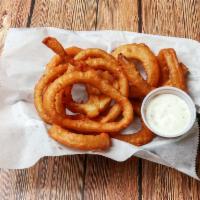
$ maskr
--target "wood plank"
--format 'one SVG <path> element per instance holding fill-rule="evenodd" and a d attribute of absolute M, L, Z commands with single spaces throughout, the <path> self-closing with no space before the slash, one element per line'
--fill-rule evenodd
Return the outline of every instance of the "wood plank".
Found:
<path fill-rule="evenodd" d="M 31 22 L 31 26 L 51 26 L 63 28 L 67 29 L 80 30 L 86 30 L 95 28 L 96 18 L 96 10 L 97 6 L 96 1 L 82 1 L 78 0 L 74 1 L 57 0 L 53 1 L 49 0 L 36 0 L 34 8 Z M 45 172 L 41 172 L 41 176 L 47 176 L 47 183 L 51 183 L 51 187 L 50 185 L 46 187 L 46 183 L 43 183 L 39 175 L 37 186 L 41 184 L 45 187 L 37 192 L 37 199 L 48 199 L 49 196 L 53 199 L 82 199 L 82 193 L 84 180 L 85 164 L 85 160 L 86 156 L 74 156 L 61 158 L 57 161 L 53 158 L 47 159 L 47 167 L 54 160 L 54 170 L 51 172 L 51 166 L 45 169 L 53 175 L 49 177 Z M 44 166 L 43 160 L 38 166 Z M 62 175 L 63 173 L 70 178 L 67 179 Z M 70 171 L 66 170 L 65 163 L 66 163 Z M 73 173 L 74 170 L 77 173 Z M 58 176 L 59 173 L 62 176 Z M 54 188 L 51 188 L 53 184 Z"/>
<path fill-rule="evenodd" d="M 88 200 L 93 199 L 97 200 L 100 199 L 138 199 L 139 195 L 138 180 L 138 159 L 135 158 L 121 163 L 99 156 L 88 156 L 87 161 L 86 175 L 85 180 L 84 195 L 84 199 Z M 137 1 L 133 0 L 127 0 L 122 2 L 121 0 L 110 1 L 104 0 L 99 0 L 98 9 L 97 25 L 97 29 L 114 29 L 136 31 L 138 30 L 137 7 Z"/>
<path fill-rule="evenodd" d="M 81 189 L 83 186 L 83 182 L 81 178 L 84 171 L 82 163 L 84 162 L 84 156 L 65 156 L 61 157 L 49 158 L 44 158 L 39 161 L 36 165 L 28 169 L 20 170 L 1 170 L 0 175 L 0 199 L 50 199 L 50 197 L 53 199 L 81 199 Z"/>
<path fill-rule="evenodd" d="M 189 199 L 194 200 L 200 199 L 200 183 L 197 181 L 173 169 L 147 161 L 143 161 L 142 166 L 143 166 L 142 171 L 142 196 L 144 200 L 153 199 L 165 200 L 168 199 L 174 200 L 175 199 L 185 200 Z"/>
<path fill-rule="evenodd" d="M 43 158 L 32 168 L 21 170 L 0 170 L 0 199 L 73 199 L 82 199 L 82 194 L 84 171 L 85 155 L 80 156 L 67 156 L 51 158 Z M 19 27 L 28 25 L 30 23 L 31 26 L 54 26 L 62 28 L 68 28 L 78 30 L 94 28 L 96 17 L 96 5 L 93 1 L 88 2 L 78 1 L 62 1 L 58 0 L 54 1 L 48 0 L 35 0 L 28 9 L 32 11 L 28 21 L 28 15 L 21 17 L 22 13 L 13 14 L 13 22 L 14 26 Z M 22 12 L 20 2 L 14 10 Z M 9 1 L 10 11 L 11 11 L 13 1 Z"/>
<path fill-rule="evenodd" d="M 0 18 L 6 12 L 11 15 L 11 27 L 26 27 L 27 22 L 28 20 L 28 16 L 30 9 L 31 4 L 31 0 L 14 0 L 16 1 L 1 0 L 0 5 Z"/>
<path fill-rule="evenodd" d="M 187 1 L 182 0 L 176 1 L 171 0 L 169 1 L 164 1 L 158 0 L 154 1 L 142 0 L 142 8 L 141 12 L 142 16 L 142 31 L 146 33 L 168 35 L 175 36 L 192 38 L 193 39 L 200 40 L 200 14 L 199 10 L 200 6 L 200 1 L 195 1 L 191 0 Z M 189 177 L 180 173 L 173 169 L 152 163 L 147 161 L 142 161 L 142 196 L 144 200 L 153 199 L 193 199 L 195 200 L 200 199 L 200 183 Z"/>
<path fill-rule="evenodd" d="M 138 159 L 134 158 L 120 163 L 103 157 L 97 156 L 88 156 L 85 181 L 84 199 L 88 200 L 93 199 L 97 200 L 102 199 L 106 200 L 107 199 L 134 199 L 132 200 L 138 199 Z"/>
<path fill-rule="evenodd" d="M 34 199 L 32 197 L 36 198 L 37 199 L 81 199 L 83 183 L 83 179 L 82 179 L 84 171 L 83 165 L 84 161 L 84 156 L 63 156 L 61 157 L 44 158 L 38 165 L 37 175 L 36 182 L 33 188 L 35 191 L 33 192 L 33 196 L 30 196 L 30 199 Z"/>
<path fill-rule="evenodd" d="M 138 1 L 136 0 L 123 0 L 125 1 L 119 0 L 99 0 L 98 10 L 97 21 L 97 29 L 111 29 L 129 31 L 138 31 Z"/>
<path fill-rule="evenodd" d="M 33 14 L 31 22 L 31 26 L 51 26 L 61 28 L 76 30 L 92 30 L 95 28 L 96 20 L 96 14 L 97 4 L 95 0 L 88 1 L 78 0 L 72 0 L 68 1 L 64 0 L 36 0 Z"/>
<path fill-rule="evenodd" d="M 186 0 L 188 1 L 180 0 L 176 1 L 172 0 L 167 1 L 157 0 L 142 0 L 142 29 L 144 33 L 158 34 L 167 35 L 190 38 L 198 40 L 200 39 L 200 11 L 199 13 L 200 7 L 200 1 L 196 0 Z"/>

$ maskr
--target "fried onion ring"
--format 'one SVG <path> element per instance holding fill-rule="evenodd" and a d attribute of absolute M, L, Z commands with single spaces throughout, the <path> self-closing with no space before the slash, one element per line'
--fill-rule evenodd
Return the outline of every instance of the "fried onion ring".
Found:
<path fill-rule="evenodd" d="M 106 51 L 96 48 L 89 48 L 87 49 L 86 49 L 78 53 L 74 58 L 75 61 L 84 61 L 88 59 L 89 58 L 102 58 L 110 62 L 112 62 L 116 64 L 117 64 L 117 62 L 115 58 L 111 55 L 106 52 Z"/>
<path fill-rule="evenodd" d="M 92 87 L 87 87 L 87 90 L 89 98 L 88 98 L 87 102 L 83 103 L 76 103 L 73 99 L 71 93 L 72 87 L 70 86 L 65 89 L 66 102 L 66 107 L 73 112 L 78 113 L 85 114 L 87 117 L 92 118 L 96 117 L 107 108 L 108 105 L 110 104 L 111 98 L 101 94 L 96 88 Z M 70 65 L 68 68 L 67 73 L 68 73 L 79 70 L 75 67 Z M 93 89 L 92 93 L 91 90 L 89 93 L 88 88 Z"/>
<path fill-rule="evenodd" d="M 86 135 L 74 133 L 62 128 L 62 127 L 55 125 L 53 125 L 49 130 L 48 132 L 50 137 L 51 137 L 57 141 L 58 142 L 66 146 L 77 149 L 84 150 L 104 150 L 110 147 L 111 143 L 109 135 L 105 133 L 102 133 L 98 135 Z"/>
<path fill-rule="evenodd" d="M 140 146 L 148 143 L 152 141 L 155 136 L 148 128 L 142 120 L 141 117 L 141 102 L 137 101 L 132 101 L 132 106 L 133 104 L 134 111 L 139 118 L 141 119 L 142 123 L 141 128 L 138 132 L 130 134 L 120 134 L 113 137 L 116 139 L 118 139 L 127 142 L 136 146 Z"/>
<path fill-rule="evenodd" d="M 65 62 L 64 61 L 60 56 L 61 55 L 54 55 L 50 61 L 46 66 L 47 71 Z M 74 58 L 75 55 L 79 53 L 82 49 L 78 47 L 74 46 L 68 48 L 66 48 L 65 51 L 68 56 L 68 57 L 70 60 Z"/>
<path fill-rule="evenodd" d="M 112 54 L 116 59 L 120 53 L 121 54 L 122 54 L 129 59 L 134 59 L 138 60 L 142 63 L 145 70 L 147 74 L 147 82 L 150 86 L 155 87 L 157 87 L 159 82 L 159 66 L 156 57 L 149 47 L 144 44 L 125 44 L 127 45 L 122 45 L 116 48 L 112 53 Z"/>
<path fill-rule="evenodd" d="M 111 99 L 104 95 L 90 95 L 88 102 L 87 102 L 83 104 L 79 104 L 75 102 L 73 102 L 72 98 L 69 97 L 68 105 L 70 109 L 74 112 L 84 113 L 85 114 L 90 118 L 92 118 L 98 116 L 101 112 L 105 110 L 105 109 L 109 104 Z M 105 70 L 111 73 L 115 77 L 119 80 L 118 81 L 119 90 L 121 94 L 127 97 L 128 95 L 128 84 L 126 76 L 124 74 L 118 66 L 113 65 L 113 63 L 101 58 L 98 58 L 92 59 L 91 58 L 85 61 L 85 62 L 89 68 L 95 69 L 98 70 L 98 69 Z M 121 107 L 117 104 L 115 104 L 107 115 L 101 118 L 100 122 L 105 122 L 112 121 L 118 117 L 121 112 Z M 99 101 L 100 99 L 100 103 L 99 105 Z M 70 94 L 69 91 L 68 94 Z"/>
<path fill-rule="evenodd" d="M 139 72 L 136 68 L 134 64 L 127 59 L 126 58 L 126 57 L 121 54 L 118 55 L 118 60 L 121 65 L 122 68 L 128 79 L 130 88 L 130 95 L 128 96 L 132 97 L 141 98 L 147 95 L 153 88 L 153 87 L 146 82 L 147 81 L 143 79 Z"/>
<path fill-rule="evenodd" d="M 132 106 L 130 102 L 127 98 L 123 96 L 114 88 L 106 83 L 103 79 L 99 78 L 95 71 L 90 70 L 85 72 L 75 72 L 67 73 L 63 75 L 58 78 L 49 86 L 45 92 L 43 99 L 43 105 L 47 113 L 51 118 L 54 122 L 54 123 L 63 127 L 77 131 L 90 132 L 99 132 L 97 133 L 105 132 L 109 133 L 110 132 L 118 132 L 129 125 L 133 118 L 133 110 Z M 92 120 L 84 119 L 86 120 L 71 120 L 68 116 L 64 117 L 60 116 L 55 107 L 55 98 L 56 94 L 69 85 L 75 84 L 76 83 L 81 83 L 90 84 L 97 88 L 104 94 L 115 100 L 119 104 L 122 109 L 122 119 L 120 121 L 116 122 L 100 123 Z"/>
<path fill-rule="evenodd" d="M 161 80 L 166 82 L 161 82 L 161 85 L 169 85 L 175 87 L 176 87 L 185 91 L 187 91 L 187 87 L 185 78 L 187 69 L 183 64 L 179 64 L 178 59 L 176 53 L 174 49 L 168 48 L 170 49 L 162 49 L 159 53 L 157 57 L 159 61 L 161 68 L 166 69 L 160 72 L 167 74 L 168 74 L 168 79 L 167 77 L 167 75 L 165 75 L 165 78 L 162 78 L 163 79 Z M 162 76 L 162 77 L 164 77 L 163 73 Z"/>
<path fill-rule="evenodd" d="M 148 143 L 152 141 L 155 136 L 146 126 L 143 121 L 142 124 L 141 130 L 138 131 L 138 132 L 131 134 L 124 135 L 120 134 L 113 137 L 116 139 L 121 140 L 127 142 L 136 146 L 140 146 Z"/>
<path fill-rule="evenodd" d="M 60 65 L 55 68 L 51 69 L 49 72 L 42 76 L 38 82 L 35 87 L 34 94 L 34 102 L 36 109 L 38 112 L 41 118 L 47 123 L 52 123 L 52 121 L 50 117 L 48 116 L 44 110 L 43 105 L 43 95 L 45 90 L 51 82 L 52 82 L 57 78 L 66 72 L 68 66 L 65 63 L 64 65 Z"/>
<path fill-rule="evenodd" d="M 56 67 L 59 64 L 64 62 L 65 61 L 75 64 L 72 60 L 79 52 L 80 54 L 77 56 L 79 60 L 83 60 L 87 58 L 88 56 L 92 57 L 96 57 L 100 56 L 108 60 L 108 59 L 112 61 L 113 63 L 117 61 L 110 55 L 104 51 L 99 49 L 88 49 L 80 53 L 81 51 L 82 49 L 75 47 L 68 48 L 64 50 L 62 46 L 56 39 L 51 37 L 48 37 L 43 40 L 44 44 L 50 48 L 56 53 L 59 55 L 54 56 L 51 61 L 47 65 L 47 71 L 52 68 Z M 77 112 L 88 115 L 87 116 L 87 117 L 92 118 L 97 117 L 100 113 L 106 109 L 109 104 L 111 100 L 111 99 L 104 95 L 95 95 L 94 93 L 98 93 L 97 89 L 88 86 L 87 90 L 89 95 L 89 100 L 85 103 L 79 104 L 73 101 L 73 100 L 71 96 L 71 91 L 67 90 L 66 89 L 66 93 L 68 98 L 67 107 L 73 112 Z M 88 91 L 94 90 L 93 91 L 93 95 Z"/>

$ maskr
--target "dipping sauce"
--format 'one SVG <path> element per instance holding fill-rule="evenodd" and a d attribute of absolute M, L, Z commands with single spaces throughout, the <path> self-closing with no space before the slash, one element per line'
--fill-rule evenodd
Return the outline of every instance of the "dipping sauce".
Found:
<path fill-rule="evenodd" d="M 178 136 L 187 128 L 190 123 L 191 119 L 191 113 L 187 103 L 184 100 L 178 96 L 173 94 L 160 94 L 151 99 L 149 103 L 147 104 L 146 109 L 146 120 L 149 125 L 155 132 L 164 137 L 174 137 Z"/>

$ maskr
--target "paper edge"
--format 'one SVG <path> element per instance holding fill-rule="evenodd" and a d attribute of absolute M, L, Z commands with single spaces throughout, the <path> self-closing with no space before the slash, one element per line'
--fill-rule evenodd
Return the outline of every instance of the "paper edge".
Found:
<path fill-rule="evenodd" d="M 27 31 L 27 29 L 29 30 L 40 29 L 44 29 L 61 30 L 71 32 L 72 32 L 76 33 L 75 32 L 79 33 L 83 32 L 88 33 L 93 33 L 98 32 L 96 33 L 107 32 L 116 32 L 120 33 L 121 32 L 131 34 L 141 35 L 145 36 L 158 37 L 166 38 L 166 37 L 170 39 L 179 39 L 189 41 L 197 44 L 200 45 L 200 42 L 198 40 L 190 39 L 192 38 L 179 37 L 164 35 L 154 34 L 142 33 L 131 31 L 125 31 L 116 29 L 110 30 L 112 29 L 98 30 L 85 30 L 85 31 L 83 30 L 79 31 L 67 29 L 58 28 L 49 26 L 45 27 L 41 27 L 39 26 L 37 27 L 33 27 L 27 28 L 27 27 L 11 28 L 9 29 L 20 30 L 18 29 L 22 30 Z"/>

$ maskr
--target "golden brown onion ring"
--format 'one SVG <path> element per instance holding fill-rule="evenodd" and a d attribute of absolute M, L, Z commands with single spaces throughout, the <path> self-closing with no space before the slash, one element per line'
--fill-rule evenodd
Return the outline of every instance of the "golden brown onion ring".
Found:
<path fill-rule="evenodd" d="M 66 72 L 68 66 L 65 63 L 64 65 L 60 65 L 55 68 L 54 68 L 50 70 L 46 74 L 42 76 L 36 85 L 34 91 L 34 103 L 37 110 L 41 118 L 47 123 L 52 123 L 52 121 L 50 117 L 46 113 L 44 110 L 43 105 L 43 94 L 44 92 L 51 82 L 52 82 L 57 78 Z"/>
<path fill-rule="evenodd" d="M 88 87 L 87 90 L 87 92 L 89 88 L 93 90 L 93 91 L 88 92 L 88 97 L 89 95 L 87 102 L 83 103 L 78 103 L 73 100 L 71 92 L 72 88 L 71 86 L 68 86 L 65 90 L 66 101 L 65 104 L 67 108 L 73 112 L 78 113 L 85 114 L 87 117 L 92 118 L 96 117 L 107 108 L 110 103 L 111 99 L 111 98 L 101 94 L 96 88 L 92 87 Z M 78 68 L 70 65 L 68 68 L 67 73 L 68 73 L 79 70 Z M 94 90 L 95 88 L 95 92 Z"/>
<path fill-rule="evenodd" d="M 63 58 L 58 55 L 54 55 L 56 56 L 53 56 L 49 63 L 46 65 L 47 71 L 50 69 L 55 67 L 59 65 L 64 63 L 65 62 Z M 68 56 L 69 60 L 71 61 L 74 57 L 77 54 L 82 50 L 81 48 L 74 46 L 71 47 L 67 48 L 66 47 L 65 51 Z"/>
<path fill-rule="evenodd" d="M 125 135 L 121 134 L 114 136 L 114 138 L 127 142 L 134 145 L 139 146 L 146 144 L 153 140 L 153 139 L 155 136 L 148 128 L 142 120 L 142 126 L 140 130 L 138 132 L 130 134 Z M 132 101 L 133 109 L 134 109 L 134 113 L 141 118 L 141 102 L 139 101 Z"/>
<path fill-rule="evenodd" d="M 120 134 L 113 137 L 116 139 L 117 139 L 127 142 L 136 146 L 140 146 L 148 143 L 152 141 L 155 136 L 146 126 L 143 121 L 142 124 L 141 130 L 138 131 L 138 132 L 131 134 L 124 135 Z"/>
<path fill-rule="evenodd" d="M 47 89 L 44 95 L 43 101 L 44 101 L 43 105 L 46 111 L 51 118 L 54 122 L 56 124 L 66 128 L 78 131 L 88 132 L 99 132 L 97 133 L 106 132 L 118 132 L 129 125 L 133 119 L 133 110 L 132 106 L 130 102 L 127 98 L 123 96 L 114 88 L 108 84 L 95 73 L 95 71 L 90 70 L 85 72 L 75 72 L 67 73 L 56 79 Z M 87 120 L 71 120 L 68 116 L 64 117 L 60 116 L 55 107 L 55 98 L 56 94 L 60 92 L 63 89 L 70 85 L 74 84 L 79 83 L 90 84 L 98 89 L 104 94 L 115 100 L 120 106 L 122 110 L 122 118 L 117 122 L 100 123 L 95 121 L 86 119 Z"/>
<path fill-rule="evenodd" d="M 185 91 L 187 91 L 187 87 L 185 77 L 186 71 L 186 67 L 181 64 L 181 65 L 179 64 L 177 56 L 175 50 L 171 48 L 167 49 L 162 49 L 159 53 L 157 57 L 161 66 L 161 68 L 165 66 L 166 67 L 168 68 L 169 72 L 169 80 L 168 78 L 167 82 L 163 83 L 165 85 L 169 85 L 175 87 L 176 87 Z"/>
<path fill-rule="evenodd" d="M 116 59 L 120 53 L 121 54 L 122 54 L 129 59 L 134 59 L 138 60 L 142 63 L 147 75 L 147 82 L 150 86 L 157 87 L 159 82 L 159 73 L 160 75 L 159 66 L 156 57 L 154 54 L 147 45 L 143 44 L 125 44 L 127 45 L 122 45 L 115 49 L 112 53 L 112 54 Z"/>
<path fill-rule="evenodd" d="M 144 80 L 142 76 L 141 76 L 139 72 L 136 68 L 134 64 L 127 59 L 126 57 L 121 54 L 118 55 L 118 60 L 121 65 L 122 68 L 125 74 L 126 75 L 129 82 L 130 89 L 129 96 L 131 97 L 142 98 L 148 94 L 153 88 L 152 86 L 148 84 L 146 80 Z"/>
<path fill-rule="evenodd" d="M 110 147 L 111 143 L 109 135 L 105 133 L 102 133 L 98 135 L 86 135 L 74 133 L 62 128 L 62 127 L 55 125 L 53 125 L 49 130 L 48 132 L 50 136 L 58 142 L 68 147 L 77 149 L 82 150 L 104 150 Z"/>
<path fill-rule="evenodd" d="M 114 65 L 112 62 L 109 62 L 104 59 L 98 58 L 94 59 L 89 59 L 85 61 L 88 66 L 93 69 L 100 69 L 105 70 L 109 72 L 115 77 L 116 77 L 118 81 L 119 91 L 123 96 L 128 97 L 129 88 L 128 87 L 128 81 L 125 75 L 119 66 Z M 112 121 L 118 117 L 121 112 L 121 108 L 119 104 L 115 104 L 108 113 L 107 115 L 101 118 L 100 122 L 104 123 L 107 122 Z"/>
<path fill-rule="evenodd" d="M 84 61 L 88 59 L 89 58 L 102 58 L 110 62 L 112 62 L 116 64 L 117 64 L 117 60 L 111 55 L 106 52 L 106 51 L 96 48 L 90 48 L 86 49 L 78 53 L 74 58 L 75 61 Z"/>
<path fill-rule="evenodd" d="M 109 104 L 111 99 L 104 95 L 90 95 L 89 98 L 88 102 L 81 104 L 74 102 L 70 96 L 69 97 L 70 93 L 68 92 L 69 101 L 67 106 L 74 112 L 77 112 L 86 114 L 89 118 L 93 118 L 99 115 L 100 113 L 101 112 L 105 110 Z M 121 94 L 125 96 L 128 96 L 128 84 L 126 76 L 124 74 L 119 67 L 114 65 L 113 63 L 101 58 L 98 58 L 92 59 L 91 58 L 85 61 L 85 62 L 89 68 L 99 70 L 99 69 L 108 71 L 110 73 L 115 77 L 116 77 Z M 115 104 L 111 109 L 106 116 L 102 117 L 100 121 L 105 122 L 112 121 L 118 117 L 121 112 L 121 107 L 117 104 Z M 109 76 L 108 73 L 107 76 Z"/>

